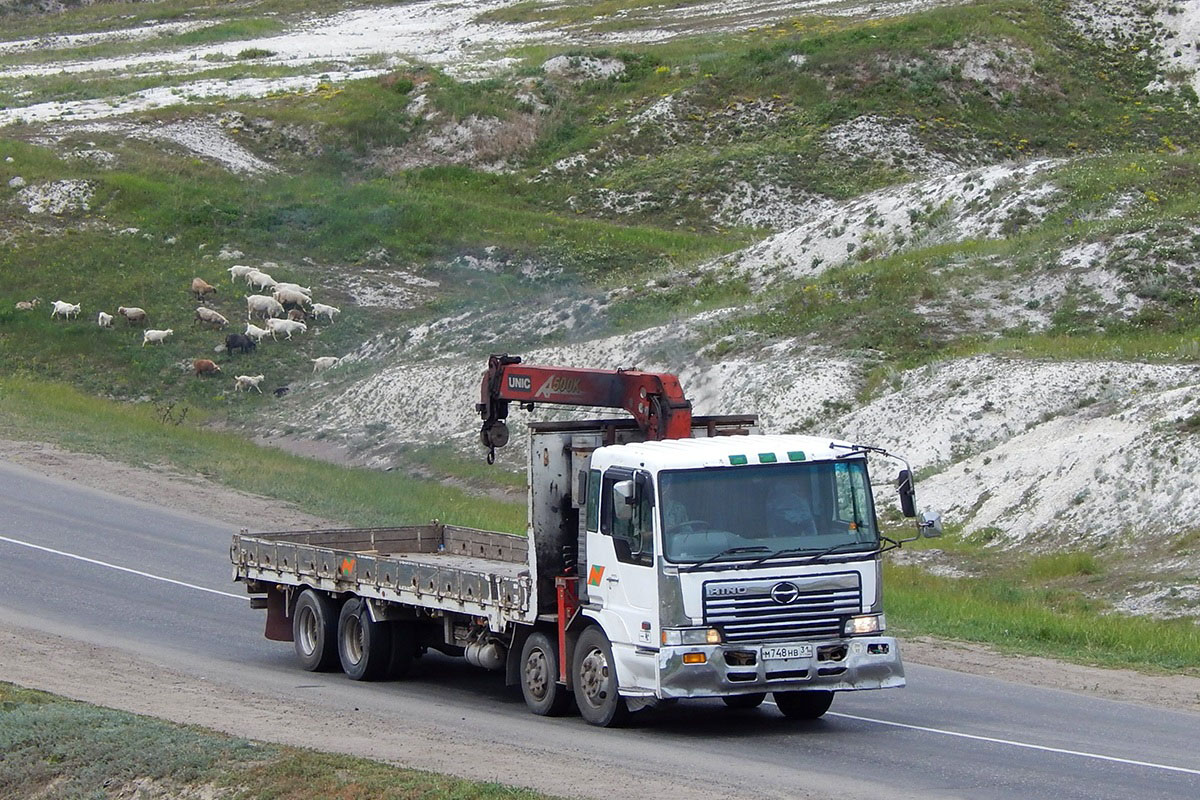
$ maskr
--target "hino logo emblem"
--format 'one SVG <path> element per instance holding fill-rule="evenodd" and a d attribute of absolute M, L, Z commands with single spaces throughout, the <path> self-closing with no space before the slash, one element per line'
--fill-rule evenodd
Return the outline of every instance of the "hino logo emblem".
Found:
<path fill-rule="evenodd" d="M 781 582 L 772 587 L 770 594 L 772 598 L 776 603 L 783 604 L 790 604 L 796 601 L 800 594 L 798 587 L 794 584 L 790 582 Z"/>

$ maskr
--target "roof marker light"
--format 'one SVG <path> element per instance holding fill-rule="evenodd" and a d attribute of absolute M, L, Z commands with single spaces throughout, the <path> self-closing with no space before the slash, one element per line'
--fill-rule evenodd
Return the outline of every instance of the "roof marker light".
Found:
<path fill-rule="evenodd" d="M 729 458 L 729 463 L 732 465 L 745 465 L 749 462 L 745 455 L 731 455 Z"/>
<path fill-rule="evenodd" d="M 802 461 L 806 460 L 806 454 L 802 451 L 788 451 L 788 457 L 790 461 Z"/>
<path fill-rule="evenodd" d="M 776 463 L 778 459 L 775 453 L 771 452 L 763 453 L 758 454 L 759 463 L 765 464 L 768 463 Z"/>

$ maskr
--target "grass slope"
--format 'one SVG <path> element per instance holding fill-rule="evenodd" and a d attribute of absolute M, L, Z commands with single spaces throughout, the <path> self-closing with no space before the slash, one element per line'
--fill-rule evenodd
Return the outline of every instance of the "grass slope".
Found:
<path fill-rule="evenodd" d="M 475 782 L 382 764 L 369 760 L 245 740 L 191 726 L 183 726 L 74 701 L 0 682 L 0 800 L 37 797 L 85 798 L 122 796 L 189 797 L 218 797 L 233 800 L 304 800 L 315 797 L 351 800 L 465 800 L 469 798 L 536 800 L 546 795 L 491 783 Z"/>

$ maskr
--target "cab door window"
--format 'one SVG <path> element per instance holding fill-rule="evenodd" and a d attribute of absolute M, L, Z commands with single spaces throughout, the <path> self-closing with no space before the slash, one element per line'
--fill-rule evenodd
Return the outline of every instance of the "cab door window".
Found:
<path fill-rule="evenodd" d="M 622 471 L 609 471 L 604 478 L 602 488 L 601 532 L 612 537 L 618 561 L 650 567 L 654 562 L 653 511 L 653 495 L 649 478 L 645 473 L 634 474 Z"/>

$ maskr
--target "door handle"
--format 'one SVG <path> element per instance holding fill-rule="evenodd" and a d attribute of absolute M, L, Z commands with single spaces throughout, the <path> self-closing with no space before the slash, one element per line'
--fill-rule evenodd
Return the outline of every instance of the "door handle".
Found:
<path fill-rule="evenodd" d="M 620 583 L 620 577 L 615 575 L 611 575 L 606 578 L 606 582 L 613 583 Z"/>

